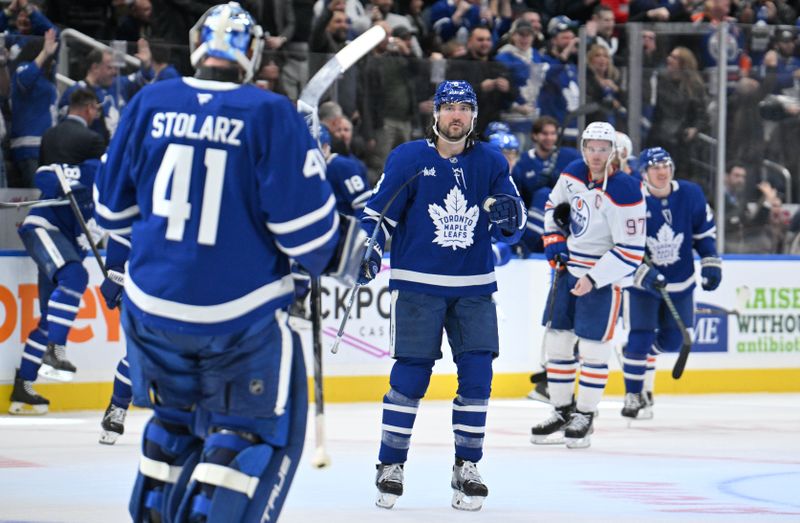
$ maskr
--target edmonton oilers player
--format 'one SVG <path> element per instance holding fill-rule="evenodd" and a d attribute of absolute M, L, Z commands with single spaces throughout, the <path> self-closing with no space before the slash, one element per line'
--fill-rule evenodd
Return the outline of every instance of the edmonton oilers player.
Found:
<path fill-rule="evenodd" d="M 96 182 L 96 215 L 105 228 L 119 233 L 130 227 L 130 255 L 125 267 L 122 313 L 135 404 L 154 408 L 144 431 L 141 456 L 129 508 L 133 521 L 275 521 L 280 513 L 302 451 L 307 414 L 306 375 L 299 340 L 287 325 L 287 310 L 293 298 L 290 256 L 314 276 L 324 272 L 340 277 L 351 267 L 349 283 L 354 281 L 366 236 L 339 232 L 342 225 L 359 227 L 357 220 L 339 219 L 330 185 L 325 180 L 325 163 L 303 120 L 285 97 L 248 85 L 261 57 L 262 33 L 250 15 L 234 2 L 210 8 L 190 31 L 191 62 L 198 68 L 194 78 L 177 78 L 146 86 L 129 104 L 109 148 L 106 163 Z M 353 251 L 339 240 L 358 235 Z"/>
<path fill-rule="evenodd" d="M 9 414 L 45 414 L 49 408 L 49 401 L 34 391 L 33 384 L 38 376 L 59 381 L 71 381 L 76 371 L 75 366 L 65 358 L 65 348 L 68 335 L 79 309 L 81 299 L 88 283 L 88 274 L 82 263 L 85 251 L 90 248 L 70 204 L 66 201 L 50 206 L 32 208 L 20 227 L 18 232 L 28 253 L 37 265 L 39 298 L 41 316 L 35 329 L 29 333 L 23 352 L 20 367 L 16 375 L 10 401 Z M 54 164 L 40 167 L 36 172 L 34 181 L 44 199 L 53 199 L 65 196 L 58 175 L 60 174 L 68 181 L 85 220 L 92 219 L 91 189 L 100 161 L 88 160 L 78 166 Z"/>
<path fill-rule="evenodd" d="M 656 353 L 678 351 L 682 343 L 681 332 L 657 289 L 648 288 L 647 282 L 654 281 L 665 287 L 684 324 L 690 328 L 694 323 L 694 300 L 695 276 L 693 250 L 701 257 L 701 277 L 703 289 L 710 291 L 717 288 L 721 280 L 721 262 L 716 249 L 716 229 L 713 213 L 707 203 L 702 190 L 697 184 L 683 180 L 674 180 L 674 164 L 669 153 L 660 146 L 644 150 L 639 157 L 646 190 L 647 220 L 646 251 L 652 265 L 641 265 L 635 273 L 634 286 L 626 290 L 623 310 L 629 330 L 628 341 L 623 354 L 623 365 L 626 393 L 622 416 L 644 419 L 652 417 L 652 396 Z M 646 373 L 648 384 L 644 384 Z M 643 384 L 647 393 L 643 395 Z"/>
<path fill-rule="evenodd" d="M 560 175 L 546 205 L 544 246 L 546 256 L 556 270 L 565 272 L 554 278 L 554 300 L 546 307 L 543 324 L 550 326 L 546 330 L 547 375 L 550 398 L 555 411 L 550 418 L 532 428 L 532 443 L 566 443 L 569 448 L 589 447 L 594 415 L 604 390 L 608 375 L 608 361 L 612 348 L 611 341 L 621 302 L 620 280 L 630 275 L 642 263 L 645 240 L 645 207 L 640 182 L 614 169 L 616 137 L 614 128 L 606 122 L 592 122 L 583 132 L 580 146 L 583 158 L 568 165 Z M 556 223 L 553 210 L 561 204 L 570 205 L 570 222 L 568 239 Z M 577 398 L 573 399 L 574 382 L 580 367 L 580 375 Z M 578 344 L 577 357 L 574 348 L 577 340 Z"/>
<path fill-rule="evenodd" d="M 425 395 L 435 361 L 441 358 L 441 335 L 444 328 L 458 371 L 458 391 L 453 403 L 452 424 L 455 441 L 455 461 L 451 484 L 454 491 L 452 507 L 465 510 L 479 510 L 488 492 L 475 465 L 481 458 L 492 375 L 492 361 L 499 353 L 496 309 L 490 297 L 497 288 L 493 267 L 492 238 L 509 243 L 517 242 L 525 226 L 525 209 L 509 174 L 507 161 L 495 146 L 475 140 L 474 131 L 478 108 L 476 96 L 468 81 L 446 81 L 439 84 L 434 97 L 434 123 L 429 138 L 409 142 L 394 149 L 387 159 L 382 177 L 364 211 L 362 223 L 369 234 L 380 227 L 370 261 L 362 265 L 361 283 L 368 283 L 379 271 L 383 246 L 391 236 L 391 355 L 395 360 L 390 377 L 390 389 L 383 399 L 382 434 L 376 478 L 378 507 L 391 508 L 403 491 L 403 468 L 407 458 L 413 425 L 421 398 Z M 388 205 L 385 219 L 377 224 L 380 212 Z"/>

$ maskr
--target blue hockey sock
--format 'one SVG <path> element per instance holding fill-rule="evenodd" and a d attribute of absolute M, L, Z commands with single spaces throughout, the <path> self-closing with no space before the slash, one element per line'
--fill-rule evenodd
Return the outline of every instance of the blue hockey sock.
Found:
<path fill-rule="evenodd" d="M 132 392 L 131 381 L 129 375 L 129 365 L 125 356 L 118 363 L 114 378 L 111 402 L 114 406 L 127 409 L 132 401 Z"/>
<path fill-rule="evenodd" d="M 46 349 L 48 341 L 46 332 L 40 327 L 38 327 L 30 333 L 25 345 L 22 356 L 20 367 L 20 377 L 26 381 L 35 381 L 38 374 L 38 370 L 41 365 L 41 359 Z"/>
<path fill-rule="evenodd" d="M 59 270 L 56 275 L 57 286 L 50 296 L 47 306 L 48 341 L 57 345 L 65 345 L 69 333 L 79 309 L 80 302 L 88 282 L 88 275 L 83 266 L 76 262 L 70 262 Z"/>

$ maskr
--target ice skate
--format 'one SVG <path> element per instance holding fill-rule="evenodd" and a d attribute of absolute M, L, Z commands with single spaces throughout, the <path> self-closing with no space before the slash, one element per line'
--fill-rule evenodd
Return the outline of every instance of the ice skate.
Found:
<path fill-rule="evenodd" d="M 531 382 L 535 385 L 532 391 L 528 393 L 527 398 L 533 400 L 550 404 L 550 400 L 546 372 L 542 370 L 542 372 L 531 375 Z"/>
<path fill-rule="evenodd" d="M 378 494 L 376 500 L 376 505 L 382 508 L 391 509 L 394 505 L 396 501 L 403 493 L 403 464 L 380 464 L 376 465 L 377 472 L 375 483 L 378 489 Z"/>
<path fill-rule="evenodd" d="M 117 438 L 124 433 L 124 423 L 127 412 L 127 410 L 109 403 L 101 423 L 102 431 L 99 439 L 99 443 L 108 445 L 112 445 L 116 442 Z"/>
<path fill-rule="evenodd" d="M 10 399 L 9 413 L 15 415 L 42 415 L 47 413 L 49 409 L 49 400 L 38 394 L 33 388 L 33 381 L 27 381 L 23 380 L 17 371 Z"/>
<path fill-rule="evenodd" d="M 72 381 L 76 372 L 76 367 L 66 359 L 64 346 L 49 343 L 45 352 L 42 358 L 42 363 L 38 371 L 39 376 L 43 378 L 57 381 L 66 382 Z"/>
<path fill-rule="evenodd" d="M 551 416 L 547 419 L 531 428 L 531 442 L 538 445 L 559 444 L 564 443 L 564 427 L 569 423 L 570 415 L 574 410 L 574 404 L 564 406 L 555 407 Z"/>
<path fill-rule="evenodd" d="M 451 485 L 453 489 L 452 507 L 459 510 L 474 511 L 480 510 L 484 500 L 488 494 L 488 489 L 482 480 L 475 463 L 457 458 L 453 470 Z"/>
<path fill-rule="evenodd" d="M 650 390 L 642 393 L 644 404 L 642 408 L 639 412 L 637 418 L 639 420 L 648 420 L 653 419 L 654 414 L 653 411 L 653 407 L 654 403 L 653 394 Z"/>
<path fill-rule="evenodd" d="M 566 447 L 571 449 L 582 448 L 587 448 L 591 445 L 590 437 L 593 432 L 593 420 L 594 414 L 581 412 L 577 410 L 571 414 L 569 422 L 564 429 L 564 436 Z"/>
<path fill-rule="evenodd" d="M 624 400 L 624 405 L 621 411 L 621 415 L 626 418 L 632 419 L 636 419 L 645 405 L 645 402 L 642 393 L 626 393 Z"/>

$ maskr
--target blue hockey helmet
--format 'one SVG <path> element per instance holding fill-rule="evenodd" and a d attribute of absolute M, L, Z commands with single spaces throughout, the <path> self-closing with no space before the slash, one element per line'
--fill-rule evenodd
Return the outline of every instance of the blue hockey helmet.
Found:
<path fill-rule="evenodd" d="M 237 64 L 244 70 L 244 81 L 249 83 L 258 69 L 261 58 L 263 43 L 263 32 L 249 13 L 236 2 L 229 2 L 212 7 L 207 11 L 190 30 L 190 59 L 193 66 L 197 67 L 203 59 L 209 56 L 228 60 Z"/>
<path fill-rule="evenodd" d="M 474 114 L 477 114 L 478 108 L 477 97 L 470 83 L 466 81 L 457 80 L 455 81 L 444 81 L 439 84 L 434 95 L 434 112 L 438 112 L 441 104 L 463 103 L 472 106 Z"/>
<path fill-rule="evenodd" d="M 654 147 L 643 150 L 639 157 L 639 164 L 640 168 L 645 170 L 649 167 L 664 163 L 667 163 L 674 171 L 674 163 L 669 153 L 663 147 Z"/>
<path fill-rule="evenodd" d="M 485 131 L 485 135 L 487 138 L 494 134 L 502 132 L 505 133 L 510 133 L 511 131 L 510 127 L 506 122 L 498 121 L 493 121 L 488 124 Z"/>
<path fill-rule="evenodd" d="M 325 145 L 331 145 L 331 135 L 329 129 L 324 125 L 320 125 L 319 130 L 319 135 L 318 140 L 320 146 Z"/>
<path fill-rule="evenodd" d="M 515 135 L 507 132 L 498 132 L 489 136 L 489 143 L 498 147 L 502 151 L 513 151 L 518 153 L 520 149 L 519 141 Z"/>

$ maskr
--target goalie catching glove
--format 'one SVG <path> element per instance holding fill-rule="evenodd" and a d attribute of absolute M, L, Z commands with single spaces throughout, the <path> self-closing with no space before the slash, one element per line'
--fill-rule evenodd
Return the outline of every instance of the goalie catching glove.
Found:
<path fill-rule="evenodd" d="M 487 197 L 484 201 L 482 205 L 483 210 L 489 214 L 489 220 L 503 231 L 506 235 L 511 235 L 524 226 L 524 218 L 528 215 L 521 198 L 504 194 L 498 194 Z"/>

